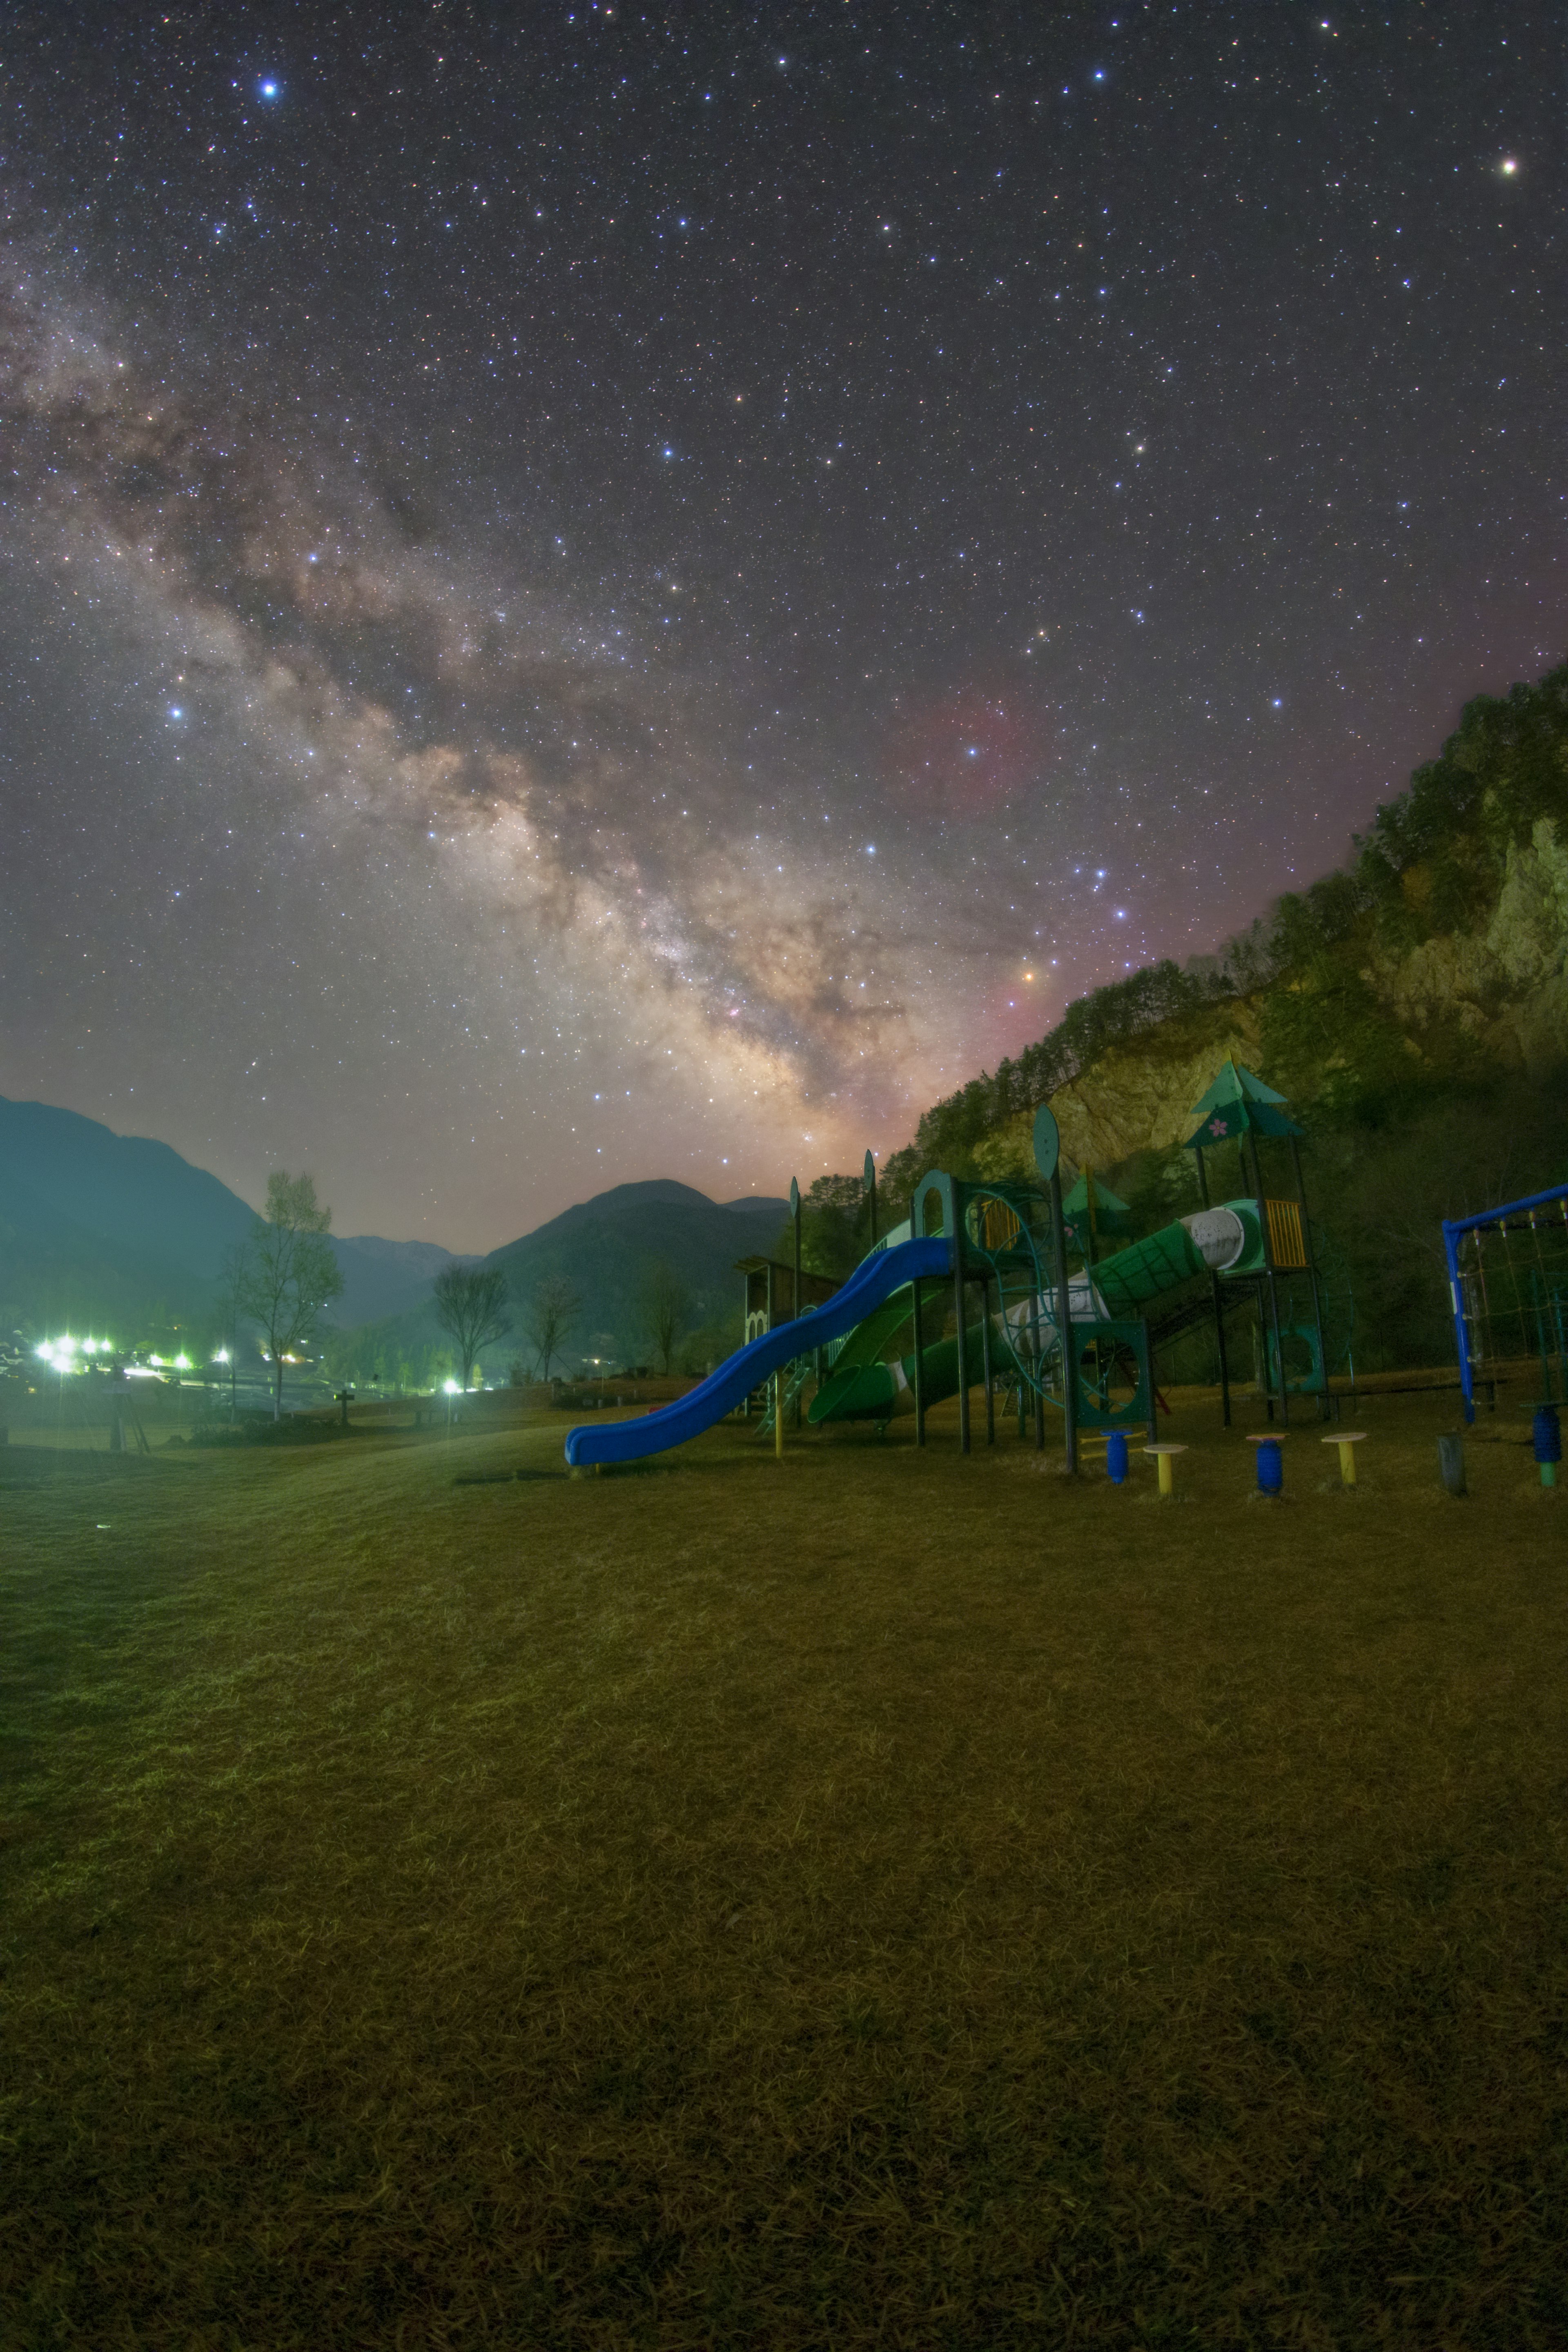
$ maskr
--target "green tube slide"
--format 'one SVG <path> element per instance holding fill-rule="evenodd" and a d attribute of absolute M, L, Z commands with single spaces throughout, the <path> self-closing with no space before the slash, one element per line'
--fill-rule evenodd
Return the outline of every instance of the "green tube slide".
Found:
<path fill-rule="evenodd" d="M 806 1410 L 806 1418 L 812 1424 L 859 1419 L 887 1420 L 914 1411 L 915 1357 L 913 1351 L 889 1360 L 879 1360 L 836 1366 Z M 952 1336 L 926 1347 L 922 1352 L 924 1401 L 928 1409 L 957 1393 L 959 1382 L 957 1337 Z M 982 1324 L 978 1320 L 965 1327 L 966 1357 L 972 1382 L 980 1380 L 984 1340 Z M 909 1321 L 913 1308 L 906 1297 L 900 1322 Z"/>
<path fill-rule="evenodd" d="M 1207 1273 L 1253 1273 L 1265 1264 L 1263 1237 L 1255 1202 L 1244 1198 L 1189 1215 L 1097 1263 L 1092 1271 L 1092 1294 L 1083 1274 L 1072 1276 L 1074 1322 L 1083 1314 L 1110 1320 L 1135 1320 L 1163 1297 Z M 811 1424 L 858 1419 L 886 1420 L 914 1411 L 915 1355 L 887 1353 L 912 1316 L 912 1294 L 906 1286 L 847 1335 L 833 1356 L 830 1371 L 805 1412 Z M 952 1336 L 923 1349 L 922 1367 L 925 1401 L 929 1407 L 957 1393 L 959 1349 Z M 965 1351 L 972 1380 L 979 1380 L 984 1332 L 978 1320 L 966 1328 Z M 1047 1292 L 1040 1300 L 1042 1320 L 1054 1328 L 1055 1300 Z M 1000 1334 L 993 1349 L 999 1365 L 1011 1359 Z"/>

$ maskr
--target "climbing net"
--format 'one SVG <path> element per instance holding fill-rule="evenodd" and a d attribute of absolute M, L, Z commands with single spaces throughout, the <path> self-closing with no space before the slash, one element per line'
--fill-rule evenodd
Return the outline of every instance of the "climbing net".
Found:
<path fill-rule="evenodd" d="M 1474 1385 L 1501 1363 L 1536 1356 L 1540 1361 L 1543 1400 L 1568 1399 L 1568 1184 L 1463 1219 L 1444 1222 L 1442 1226 L 1467 1421 L 1474 1418 Z"/>

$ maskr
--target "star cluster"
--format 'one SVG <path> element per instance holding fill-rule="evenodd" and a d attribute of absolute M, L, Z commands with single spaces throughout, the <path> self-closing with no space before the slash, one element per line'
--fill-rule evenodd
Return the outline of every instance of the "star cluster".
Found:
<path fill-rule="evenodd" d="M 1126 9 L 201 9 L 14 12 L 5 148 L 4 661 L 5 1087 L 165 1138 L 255 1198 L 268 1165 L 311 1165 L 344 1230 L 418 1231 L 488 1247 L 610 1181 L 669 1172 L 725 1198 L 898 1146 L 929 1099 L 1045 1030 L 1072 995 L 1153 955 L 1205 952 L 1275 893 L 1325 868 L 1473 690 L 1535 671 L 1563 650 L 1562 177 L 1539 9 L 1321 13 L 1170 5 Z"/>

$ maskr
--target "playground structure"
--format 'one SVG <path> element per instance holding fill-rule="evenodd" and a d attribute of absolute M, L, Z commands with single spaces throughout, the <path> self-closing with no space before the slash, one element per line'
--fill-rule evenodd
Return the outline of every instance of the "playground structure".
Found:
<path fill-rule="evenodd" d="M 816 1378 L 805 1420 L 812 1425 L 913 1417 L 915 1444 L 924 1445 L 929 1408 L 956 1396 L 962 1452 L 971 1451 L 971 1389 L 983 1388 L 986 1443 L 994 1442 L 998 1380 L 1043 1450 L 1049 1414 L 1059 1415 L 1066 1462 L 1076 1469 L 1079 1432 L 1143 1431 L 1151 1445 L 1157 1440 L 1154 1349 L 1212 1317 L 1218 1348 L 1224 1421 L 1232 1417 L 1225 1313 L 1250 1298 L 1261 1337 L 1254 1360 L 1268 1418 L 1289 1423 L 1290 1392 L 1315 1392 L 1322 1413 L 1336 1349 L 1328 1329 L 1294 1128 L 1279 1097 L 1232 1060 L 1194 1110 L 1203 1122 L 1185 1148 L 1195 1152 L 1202 1206 L 1142 1239 L 1105 1251 L 1126 1230 L 1126 1208 L 1085 1170 L 1064 1199 L 1056 1119 L 1042 1107 L 1035 1125 L 1037 1184 L 974 1182 L 932 1169 L 917 1184 L 906 1222 L 877 1236 L 873 1167 L 867 1155 L 874 1243 L 854 1275 L 837 1289 L 801 1270 L 799 1188 L 790 1188 L 795 1229 L 794 1265 L 747 1260 L 747 1342 L 682 1400 L 637 1420 L 575 1427 L 566 1438 L 566 1462 L 576 1470 L 638 1460 L 680 1444 L 773 1388 L 764 1423 L 782 1450 L 784 1423 Z M 1211 1202 L 1205 1153 L 1228 1139 L 1237 1140 L 1256 1189 L 1246 1196 Z M 1258 1136 L 1289 1139 L 1297 1185 L 1294 1200 L 1263 1193 Z M 1287 1343 L 1305 1340 L 1308 1369 L 1291 1373 Z"/>
<path fill-rule="evenodd" d="M 1568 1400 L 1568 1183 L 1442 1224 L 1466 1422 L 1474 1422 L 1477 1377 L 1488 1378 L 1493 1365 L 1534 1357 L 1540 1360 L 1543 1410 Z"/>

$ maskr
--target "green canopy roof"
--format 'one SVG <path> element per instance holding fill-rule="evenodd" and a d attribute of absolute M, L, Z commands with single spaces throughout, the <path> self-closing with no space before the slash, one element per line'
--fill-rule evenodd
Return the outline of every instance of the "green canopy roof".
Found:
<path fill-rule="evenodd" d="M 1129 1205 L 1089 1172 L 1080 1174 L 1076 1183 L 1064 1197 L 1063 1211 L 1069 1215 L 1086 1211 L 1089 1203 L 1089 1187 L 1092 1183 L 1092 1196 L 1097 1221 L 1103 1222 L 1109 1218 L 1126 1217 Z"/>
<path fill-rule="evenodd" d="M 1283 1106 L 1288 1098 L 1268 1087 L 1245 1066 L 1239 1065 L 1233 1055 L 1227 1057 L 1215 1077 L 1198 1103 L 1191 1108 L 1194 1117 L 1240 1101 L 1251 1105 Z M 1260 1127 L 1262 1132 L 1277 1131 Z"/>
<path fill-rule="evenodd" d="M 1195 1150 L 1238 1138 L 1246 1132 L 1275 1138 L 1300 1135 L 1302 1130 L 1285 1114 L 1285 1098 L 1230 1055 L 1191 1114 L 1202 1122 L 1182 1148 Z"/>
<path fill-rule="evenodd" d="M 1122 1235 L 1129 1232 L 1131 1220 L 1128 1205 L 1087 1168 L 1062 1201 L 1066 1231 L 1076 1247 L 1088 1251 L 1102 1237 Z"/>
<path fill-rule="evenodd" d="M 1251 1103 L 1237 1098 L 1215 1105 L 1183 1147 L 1186 1150 L 1205 1149 L 1237 1138 L 1247 1132 L 1268 1137 L 1299 1136 L 1302 1131 L 1287 1115 L 1266 1103 Z"/>

